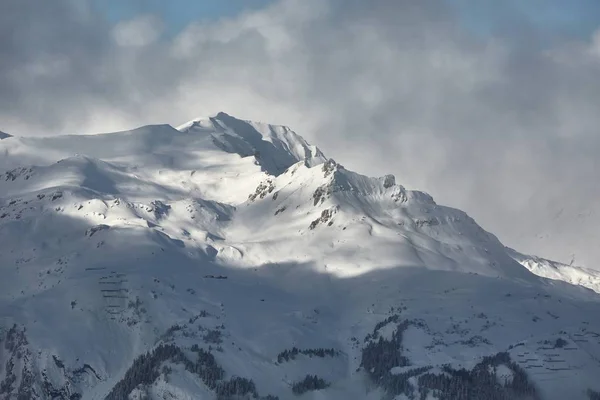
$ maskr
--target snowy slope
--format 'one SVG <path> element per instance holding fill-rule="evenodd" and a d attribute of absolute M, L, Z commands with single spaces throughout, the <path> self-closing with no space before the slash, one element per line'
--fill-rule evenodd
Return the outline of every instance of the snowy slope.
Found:
<path fill-rule="evenodd" d="M 534 274 L 545 278 L 567 282 L 576 285 L 584 286 L 600 294 L 600 272 L 586 268 L 561 263 L 539 257 L 522 254 L 512 249 L 507 249 L 510 255 L 518 262 Z"/>
<path fill-rule="evenodd" d="M 428 194 L 405 189 L 390 175 L 373 179 L 345 169 L 286 127 L 249 122 L 221 113 L 174 128 L 164 124 L 109 134 L 31 138 L 12 137 L 0 143 L 0 239 L 0 398 L 111 399 L 141 398 L 160 399 L 266 398 L 343 399 L 456 398 L 456 390 L 470 392 L 473 398 L 586 399 L 588 389 L 600 390 L 596 377 L 600 372 L 600 297 L 589 289 L 535 276 L 515 260 L 516 256 L 463 212 L 436 204 Z"/>
<path fill-rule="evenodd" d="M 206 133 L 211 136 L 215 145 L 227 152 L 236 153 L 243 157 L 250 156 L 255 156 L 263 169 L 273 175 L 277 175 L 296 162 L 301 161 L 308 166 L 313 166 L 326 161 L 326 156 L 315 146 L 311 146 L 301 137 L 286 126 L 278 126 L 237 119 L 221 112 L 212 117 L 195 119 L 177 128 L 181 132 L 193 134 Z"/>

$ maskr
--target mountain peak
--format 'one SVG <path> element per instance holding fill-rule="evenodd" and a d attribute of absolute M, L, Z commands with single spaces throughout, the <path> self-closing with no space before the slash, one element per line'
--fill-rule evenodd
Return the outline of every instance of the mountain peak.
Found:
<path fill-rule="evenodd" d="M 319 396 L 333 400 L 414 397 L 458 398 L 461 393 L 485 393 L 491 398 L 579 399 L 586 389 L 599 390 L 600 320 L 600 298 L 592 291 L 557 281 L 562 280 L 599 289 L 600 276 L 515 254 L 462 211 L 436 204 L 428 194 L 403 188 L 392 174 L 372 178 L 352 171 L 324 155 L 287 127 L 241 120 L 222 112 L 181 126 L 155 125 L 111 134 L 16 138 L 0 142 L 0 195 L 0 357 L 8 368 L 0 368 L 0 391 L 11 398 L 102 398 L 107 399 L 216 398 L 294 399 L 304 391 L 320 387 Z M 540 279 L 529 271 L 555 280 Z"/>
<path fill-rule="evenodd" d="M 224 112 L 219 112 L 212 116 L 194 119 L 176 128 L 181 132 L 192 134 L 208 134 L 212 136 L 213 142 L 216 146 L 229 153 L 236 153 L 243 157 L 254 156 L 257 162 L 266 173 L 277 176 L 297 162 L 302 161 L 308 166 L 315 166 L 328 160 L 320 149 L 311 145 L 302 137 L 286 126 L 269 124 L 239 119 Z"/>

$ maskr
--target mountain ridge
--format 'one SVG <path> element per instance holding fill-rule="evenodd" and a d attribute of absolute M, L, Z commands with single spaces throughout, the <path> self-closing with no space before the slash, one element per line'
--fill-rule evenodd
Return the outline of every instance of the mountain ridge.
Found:
<path fill-rule="evenodd" d="M 426 193 L 406 189 L 391 175 L 373 178 L 347 170 L 288 128 L 242 121 L 221 113 L 177 127 L 154 125 L 112 134 L 37 138 L 13 138 L 1 142 L 0 209 L 0 354 L 0 396 L 41 399 L 210 398 L 280 398 L 377 399 L 442 395 L 452 399 L 457 389 L 494 398 L 584 399 L 588 389 L 600 390 L 595 378 L 600 371 L 600 324 L 592 318 L 600 309 L 600 298 L 588 289 L 537 276 L 517 262 L 514 253 L 462 211 L 439 205 Z M 579 381 L 567 381 L 576 372 Z"/>
<path fill-rule="evenodd" d="M 574 265 L 570 265 L 536 256 L 522 254 L 512 249 L 508 248 L 509 254 L 518 262 L 534 274 L 545 278 L 562 281 L 576 285 L 586 287 L 600 294 L 600 273 L 594 270 Z"/>
<path fill-rule="evenodd" d="M 210 132 L 215 144 L 225 151 L 239 154 L 241 157 L 255 156 L 265 171 L 272 175 L 278 175 L 294 163 L 300 161 L 304 161 L 306 165 L 313 166 L 328 160 L 316 146 L 311 146 L 300 136 L 286 126 L 257 123 L 245 120 L 240 120 L 223 112 L 219 112 L 209 117 L 196 119 L 177 127 L 179 131 L 190 134 L 206 132 Z"/>

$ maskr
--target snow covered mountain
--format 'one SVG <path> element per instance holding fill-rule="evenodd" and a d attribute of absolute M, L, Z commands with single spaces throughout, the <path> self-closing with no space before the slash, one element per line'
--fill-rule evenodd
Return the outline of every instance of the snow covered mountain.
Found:
<path fill-rule="evenodd" d="M 597 377 L 600 372 L 600 297 L 593 291 L 557 280 L 548 274 L 550 263 L 531 268 L 463 212 L 436 204 L 429 194 L 404 189 L 392 175 L 373 179 L 345 169 L 286 127 L 242 121 L 223 113 L 195 120 L 176 129 L 168 125 L 148 126 L 130 131 L 98 135 L 39 137 L 7 137 L 0 146 L 0 219 L 0 399 L 244 399 L 392 399 L 586 399 L 600 389 Z"/>
<path fill-rule="evenodd" d="M 518 262 L 534 274 L 550 279 L 558 280 L 570 283 L 574 285 L 580 285 L 600 293 L 600 272 L 593 270 L 573 265 L 569 265 L 554 261 L 534 256 L 526 255 L 520 253 L 512 249 L 507 249 L 510 255 Z"/>

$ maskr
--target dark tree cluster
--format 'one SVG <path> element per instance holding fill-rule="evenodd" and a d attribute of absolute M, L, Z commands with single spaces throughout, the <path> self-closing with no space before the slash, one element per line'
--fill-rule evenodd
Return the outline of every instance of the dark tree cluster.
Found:
<path fill-rule="evenodd" d="M 238 399 L 251 397 L 258 398 L 258 393 L 254 382 L 250 379 L 239 377 L 233 377 L 226 381 L 222 381 L 226 372 L 220 367 L 215 358 L 214 355 L 195 344 L 191 349 L 193 352 L 197 353 L 198 357 L 196 363 L 186 360 L 185 365 L 187 370 L 199 376 L 205 385 L 217 393 L 218 400 Z M 266 400 L 278 400 L 278 398 L 270 395 L 261 399 Z"/>
<path fill-rule="evenodd" d="M 296 347 L 294 347 L 290 350 L 285 350 L 277 355 L 277 359 L 278 363 L 282 363 L 283 361 L 287 361 L 294 360 L 300 354 L 312 357 L 314 356 L 323 358 L 328 357 L 335 357 L 338 353 L 335 349 L 331 348 L 299 349 Z"/>
<path fill-rule="evenodd" d="M 212 390 L 216 390 L 217 388 L 218 382 L 224 378 L 225 372 L 218 364 L 213 354 L 195 345 L 191 347 L 193 351 L 197 353 L 197 359 L 196 364 L 186 359 L 185 366 L 187 370 L 199 376 L 203 383 Z"/>
<path fill-rule="evenodd" d="M 308 375 L 302 380 L 297 382 L 292 385 L 292 390 L 295 395 L 300 395 L 309 391 L 312 391 L 324 389 L 330 386 L 330 383 L 319 377 L 315 375 Z"/>
<path fill-rule="evenodd" d="M 491 345 L 491 342 L 487 339 L 479 335 L 477 335 L 472 337 L 467 340 L 463 340 L 456 342 L 465 346 L 474 347 L 478 346 L 483 343 L 484 344 Z"/>
<path fill-rule="evenodd" d="M 402 353 L 402 341 L 404 332 L 411 324 L 410 320 L 399 323 L 399 317 L 395 315 L 377 324 L 372 334 L 366 336 L 369 342 L 362 352 L 361 366 L 364 368 L 371 380 L 384 389 L 388 394 L 395 395 L 405 394 L 409 396 L 412 392 L 412 388 L 409 380 L 411 377 L 418 376 L 428 371 L 432 367 L 425 367 L 417 368 L 398 374 L 394 374 L 390 371 L 396 367 L 404 367 L 410 364 L 408 359 Z M 378 333 L 381 328 L 391 323 L 398 323 L 390 341 L 378 335 Z"/>
<path fill-rule="evenodd" d="M 258 394 L 254 382 L 250 379 L 238 377 L 233 377 L 226 381 L 222 382 L 217 385 L 216 390 L 218 400 L 224 400 L 238 398 L 242 398 L 251 396 L 253 398 L 258 398 Z"/>
<path fill-rule="evenodd" d="M 438 374 L 426 373 L 419 377 L 418 382 L 421 389 L 421 400 L 425 400 L 430 391 L 434 392 L 437 398 L 441 400 L 475 400 L 479 399 L 494 400 L 540 399 L 535 387 L 529 380 L 524 370 L 510 359 L 510 354 L 503 352 L 495 355 L 486 357 L 471 370 L 462 369 L 456 370 L 446 366 L 443 370 L 448 374 Z M 494 370 L 500 365 L 504 365 L 512 371 L 512 379 L 503 383 L 499 382 Z"/>
<path fill-rule="evenodd" d="M 365 339 L 368 343 L 362 351 L 361 366 L 364 368 L 371 380 L 384 389 L 389 394 L 395 396 L 402 394 L 412 395 L 412 388 L 409 379 L 427 372 L 432 367 L 425 367 L 415 368 L 405 372 L 397 374 L 393 374 L 391 370 L 396 367 L 404 367 L 410 364 L 408 359 L 402 353 L 402 342 L 404 331 L 415 322 L 408 321 L 408 320 L 400 322 L 400 315 L 393 315 L 378 323 L 371 334 L 367 335 Z M 379 331 L 384 327 L 392 323 L 397 324 L 390 341 L 379 336 Z"/>
<path fill-rule="evenodd" d="M 389 373 L 384 375 L 380 384 L 389 394 L 396 396 L 401 394 L 410 395 L 412 392 L 412 386 L 409 381 L 410 378 L 421 375 L 431 369 L 431 367 L 419 367 L 402 373 L 396 374 Z"/>
<path fill-rule="evenodd" d="M 377 338 L 379 334 L 379 330 L 391 323 L 398 323 L 400 316 L 396 314 L 397 315 L 393 315 L 378 323 L 375 326 L 372 333 L 367 335 L 365 338 L 365 342 L 366 342 L 377 339 Z"/>
<path fill-rule="evenodd" d="M 137 357 L 134 361 L 132 365 L 127 371 L 123 379 L 116 384 L 108 395 L 104 400 L 120 400 L 128 398 L 129 394 L 140 384 L 149 385 L 153 383 L 160 375 L 159 369 L 162 363 L 169 360 L 175 363 L 187 360 L 179 347 L 169 344 L 161 344 L 152 351 Z"/>
<path fill-rule="evenodd" d="M 254 398 L 258 397 L 256 393 L 256 389 L 252 381 L 244 378 L 235 377 L 228 381 L 223 381 L 226 372 L 221 368 L 212 354 L 196 345 L 192 346 L 192 351 L 197 354 L 197 359 L 194 363 L 187 358 L 179 347 L 171 344 L 162 344 L 154 350 L 136 358 L 122 380 L 114 387 L 105 400 L 117 400 L 126 399 L 131 392 L 139 385 L 152 385 L 160 375 L 160 367 L 163 362 L 170 361 L 176 364 L 183 364 L 188 371 L 198 376 L 207 387 L 217 393 L 219 399 L 228 399 L 251 394 Z"/>
<path fill-rule="evenodd" d="M 188 371 L 198 376 L 207 387 L 217 393 L 220 399 L 227 399 L 236 396 L 252 395 L 256 394 L 256 388 L 251 380 L 235 377 L 228 381 L 223 381 L 225 371 L 220 367 L 215 358 L 211 353 L 195 345 L 191 348 L 197 355 L 197 361 L 193 362 L 186 358 L 180 348 L 171 344 L 162 344 L 156 349 L 137 358 L 127 372 L 124 377 L 113 389 L 105 399 L 110 400 L 125 399 L 139 384 L 150 385 L 160 376 L 160 365 L 166 361 L 183 364 Z"/>
<path fill-rule="evenodd" d="M 402 340 L 404 331 L 415 321 L 403 321 L 399 323 L 399 317 L 394 315 L 377 324 L 374 330 L 364 340 L 369 343 L 363 348 L 361 365 L 374 383 L 386 390 L 388 394 L 395 396 L 404 394 L 412 398 L 413 389 L 408 380 L 412 377 L 418 377 L 418 383 L 421 390 L 421 400 L 426 399 L 430 392 L 441 400 L 493 400 L 540 399 L 535 387 L 531 382 L 522 368 L 511 360 L 509 354 L 505 352 L 486 357 L 471 370 L 460 369 L 456 370 L 446 366 L 443 374 L 428 373 L 431 367 L 418 368 L 398 374 L 394 374 L 390 371 L 396 367 L 409 366 L 409 361 L 402 353 Z M 504 365 L 512 371 L 512 379 L 500 383 L 494 369 L 500 365 Z M 396 323 L 397 327 L 390 340 L 384 338 L 379 335 L 379 330 L 390 323 Z"/>
<path fill-rule="evenodd" d="M 403 334 L 410 324 L 407 320 L 399 324 L 393 333 L 390 341 L 381 337 L 376 341 L 372 340 L 363 348 L 362 352 L 361 367 L 363 367 L 371 379 L 376 383 L 380 384 L 389 378 L 390 370 L 395 367 L 409 366 L 409 361 L 406 357 L 402 355 L 402 344 Z M 375 330 L 373 335 L 369 337 L 376 337 L 377 330 Z"/>
<path fill-rule="evenodd" d="M 220 330 L 215 329 L 213 330 L 208 330 L 206 334 L 203 337 L 204 341 L 207 343 L 219 344 L 223 342 L 222 338 L 222 334 Z"/>
<path fill-rule="evenodd" d="M 568 343 L 568 342 L 562 338 L 559 337 L 554 344 L 554 348 L 562 348 L 569 344 Z"/>

